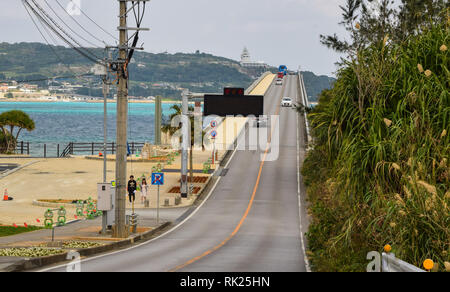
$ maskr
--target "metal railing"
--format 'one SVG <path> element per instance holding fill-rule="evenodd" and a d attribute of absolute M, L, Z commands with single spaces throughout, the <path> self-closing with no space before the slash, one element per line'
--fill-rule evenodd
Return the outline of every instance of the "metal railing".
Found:
<path fill-rule="evenodd" d="M 397 259 L 393 253 L 384 253 L 383 251 L 382 256 L 382 272 L 425 272 L 425 271 L 417 267 L 399 259 Z"/>
<path fill-rule="evenodd" d="M 100 152 L 104 152 L 104 143 L 98 142 L 83 143 L 81 142 L 70 142 L 58 157 L 66 157 L 70 155 L 79 154 L 85 154 L 87 153 L 91 155 L 95 155 Z M 143 142 L 130 142 L 128 144 L 131 154 L 134 154 L 146 144 Z M 115 154 L 117 150 L 117 144 L 113 142 L 107 143 L 106 148 L 107 153 Z"/>
<path fill-rule="evenodd" d="M 21 154 L 21 155 L 25 154 L 29 155 L 30 153 L 30 143 L 28 142 L 21 141 L 16 144 L 16 148 L 15 150 L 17 154 Z"/>
<path fill-rule="evenodd" d="M 305 108 L 305 114 L 304 112 L 305 117 L 306 131 L 307 137 L 307 141 L 308 145 L 311 141 L 312 143 L 311 131 L 309 122 L 307 114 L 306 109 L 310 107 L 307 94 L 303 77 L 303 76 L 300 71 L 298 75 L 299 85 L 299 92 L 302 97 L 302 101 L 303 105 Z"/>

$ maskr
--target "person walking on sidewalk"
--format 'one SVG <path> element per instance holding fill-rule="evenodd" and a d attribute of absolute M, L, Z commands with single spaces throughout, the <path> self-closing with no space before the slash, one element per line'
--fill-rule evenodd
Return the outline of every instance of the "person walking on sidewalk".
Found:
<path fill-rule="evenodd" d="M 132 176 L 131 174 L 130 179 L 128 182 L 128 191 L 129 199 L 130 203 L 131 203 L 135 201 L 135 195 L 137 187 L 137 186 L 136 180 L 135 182 L 133 174 Z"/>
<path fill-rule="evenodd" d="M 145 178 L 143 178 L 141 184 L 141 203 L 143 203 L 144 204 L 147 199 L 147 195 L 148 193 L 149 187 L 147 183 Z"/>

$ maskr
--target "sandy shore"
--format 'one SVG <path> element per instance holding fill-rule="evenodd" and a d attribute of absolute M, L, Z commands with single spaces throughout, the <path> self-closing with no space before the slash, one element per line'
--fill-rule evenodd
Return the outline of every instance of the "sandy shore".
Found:
<path fill-rule="evenodd" d="M 15 223 L 19 225 L 26 223 L 30 225 L 42 225 L 44 212 L 47 208 L 34 206 L 32 201 L 42 199 L 55 199 L 72 200 L 92 198 L 97 199 L 97 184 L 103 180 L 103 161 L 87 159 L 80 157 L 56 159 L 14 158 L 8 158 L 0 157 L 0 163 L 8 163 L 22 165 L 34 163 L 0 180 L 0 191 L 3 199 L 3 193 L 7 189 L 9 196 L 13 197 L 14 201 L 0 201 L 0 224 L 9 225 Z M 177 194 L 167 193 L 171 188 L 179 186 L 180 173 L 165 173 L 165 185 L 160 188 L 160 205 L 163 206 L 165 199 L 169 199 L 172 208 L 174 203 Z M 129 163 L 127 165 L 128 178 L 132 173 L 136 178 L 145 175 L 150 184 L 152 168 L 158 163 Z M 204 161 L 207 161 L 211 154 L 209 151 L 197 151 L 194 155 L 195 169 L 201 169 Z M 157 186 L 150 186 L 149 195 L 150 207 L 155 209 L 157 198 Z M 107 182 L 115 179 L 115 161 L 108 161 Z M 181 204 L 176 207 L 188 206 L 193 203 L 195 195 L 188 199 L 183 199 Z M 169 168 L 180 169 L 180 163 L 179 155 Z M 136 197 L 135 208 L 142 208 L 140 193 Z M 75 209 L 69 207 L 67 218 L 74 219 Z M 204 188 L 204 184 L 195 184 L 196 187 Z M 210 176 L 196 173 L 195 176 Z M 131 209 L 131 204 L 127 202 L 127 207 Z M 41 224 L 37 223 L 36 219 L 40 220 Z"/>

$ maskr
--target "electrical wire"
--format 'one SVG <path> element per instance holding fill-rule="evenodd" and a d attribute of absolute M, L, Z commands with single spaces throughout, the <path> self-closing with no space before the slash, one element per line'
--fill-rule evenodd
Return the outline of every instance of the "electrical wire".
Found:
<path fill-rule="evenodd" d="M 66 9 L 62 6 L 58 0 L 56 0 L 56 2 L 60 8 L 64 11 L 81 29 L 87 33 L 92 37 L 103 44 L 107 44 L 106 43 L 105 41 L 98 38 L 94 35 L 91 33 L 80 24 Z M 43 1 L 47 2 L 46 0 Z M 81 7 L 80 10 L 81 12 Z"/>
<path fill-rule="evenodd" d="M 76 3 L 71 0 L 69 1 L 78 8 L 81 13 L 95 25 L 99 28 L 104 32 L 113 38 L 114 40 L 119 41 L 116 37 L 107 31 L 97 23 L 82 10 Z M 58 0 L 55 1 L 59 4 Z"/>
<path fill-rule="evenodd" d="M 45 11 L 42 7 L 41 7 L 33 0 L 32 1 L 36 7 L 42 13 L 40 13 L 26 0 L 22 0 L 35 15 L 39 19 L 62 40 L 73 49 L 91 61 L 98 64 L 102 65 L 103 63 L 102 59 L 88 50 L 83 48 L 80 44 L 55 22 Z M 74 42 L 69 41 L 63 34 L 64 34 Z M 49 23 L 49 21 L 53 23 L 54 26 Z M 58 29 L 61 31 L 59 33 Z"/>
<path fill-rule="evenodd" d="M 83 46 L 68 33 L 51 17 L 50 16 L 41 6 L 37 4 L 35 0 L 30 0 L 33 2 L 37 9 L 41 11 L 42 15 L 40 13 L 39 15 L 52 30 L 59 35 L 66 41 L 70 42 L 61 35 L 56 29 L 57 28 L 71 40 L 77 45 L 79 50 L 85 50 L 86 52 L 92 56 L 97 59 L 102 59 L 88 49 L 83 47 Z M 53 26 L 46 20 L 49 20 L 55 26 Z M 71 44 L 75 49 L 76 45 Z"/>
<path fill-rule="evenodd" d="M 41 30 L 28 9 L 22 1 L 22 3 L 26 11 L 30 17 L 33 23 L 42 37 L 45 41 L 50 49 L 51 49 L 53 53 L 60 62 L 61 64 L 65 65 L 68 69 L 68 70 L 74 74 L 74 76 L 77 76 L 73 70 L 72 70 L 68 64 L 66 64 L 56 51 L 56 50 L 50 43 L 47 39 L 44 34 Z M 53 41 L 56 46 L 57 43 L 56 41 L 51 34 L 43 24 L 41 23 L 44 29 Z M 36 80 L 39 81 L 46 81 L 44 80 Z M 28 82 L 35 82 L 32 80 Z"/>
<path fill-rule="evenodd" d="M 71 31 L 80 38 L 89 44 L 96 48 L 102 48 L 97 45 L 91 42 L 79 34 L 66 23 L 56 12 L 49 4 L 47 0 L 43 0 L 46 4 L 59 20 Z M 101 40 L 100 40 L 94 36 L 90 33 L 76 21 L 74 17 L 69 14 L 64 8 L 63 10 L 82 28 L 82 29 L 99 41 L 103 43 L 105 43 Z"/>

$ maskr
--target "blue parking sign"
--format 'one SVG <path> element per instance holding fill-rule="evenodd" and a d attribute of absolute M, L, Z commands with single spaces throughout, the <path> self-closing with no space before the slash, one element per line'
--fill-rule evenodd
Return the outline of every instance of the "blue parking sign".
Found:
<path fill-rule="evenodd" d="M 151 179 L 152 185 L 164 185 L 164 173 L 152 173 L 152 177 Z"/>

